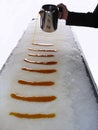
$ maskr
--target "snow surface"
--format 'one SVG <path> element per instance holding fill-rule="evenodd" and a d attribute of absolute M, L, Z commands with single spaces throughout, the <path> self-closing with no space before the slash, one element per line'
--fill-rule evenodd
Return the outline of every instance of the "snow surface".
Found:
<path fill-rule="evenodd" d="M 39 130 L 61 130 L 59 129 L 66 130 L 98 130 L 98 105 L 96 101 L 92 87 L 93 87 L 86 72 L 81 56 L 81 53 L 77 46 L 70 27 L 67 26 L 63 29 L 63 21 L 59 21 L 58 30 L 52 33 L 46 33 L 41 30 L 38 22 L 37 25 L 36 34 L 34 38 L 35 30 L 35 21 L 32 21 L 29 26 L 28 29 L 20 40 L 19 43 L 6 63 L 0 75 L 0 130 Z M 48 49 L 57 49 L 57 52 L 53 52 L 56 56 L 52 58 L 33 58 L 28 56 L 27 53 L 34 53 L 27 49 L 31 47 L 35 49 L 43 48 L 40 46 L 31 45 L 33 40 L 39 43 L 50 43 L 55 45 L 51 47 L 47 47 Z M 30 103 L 22 101 L 18 101 L 14 99 L 11 99 L 10 94 L 13 92 L 23 96 L 50 95 L 54 95 L 58 98 L 56 100 L 48 103 Z M 9 116 L 9 112 L 12 111 L 26 113 L 38 113 L 42 112 L 45 113 L 52 112 L 56 113 L 56 117 L 52 119 L 38 119 L 34 120 L 30 119 L 19 119 L 13 116 Z M 51 80 L 55 82 L 55 86 L 48 88 L 42 87 L 29 87 L 31 86 L 26 87 L 17 83 L 18 79 L 23 79 L 33 81 L 43 81 Z M 21 71 L 21 67 L 41 68 L 43 69 L 52 68 L 56 68 L 57 72 L 53 74 L 46 74 L 46 75 L 27 72 Z M 49 66 L 50 65 L 37 65 L 24 62 L 24 58 L 27 58 L 31 60 L 44 61 L 48 61 L 50 60 L 59 62 L 58 64 Z M 47 48 L 43 47 L 45 50 Z"/>

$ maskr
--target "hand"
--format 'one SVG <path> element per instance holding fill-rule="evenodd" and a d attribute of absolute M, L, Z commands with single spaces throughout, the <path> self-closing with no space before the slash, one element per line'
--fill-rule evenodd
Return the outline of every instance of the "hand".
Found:
<path fill-rule="evenodd" d="M 65 5 L 61 3 L 62 4 L 57 5 L 57 6 L 59 9 L 59 13 L 58 18 L 61 19 L 67 20 L 68 14 L 68 10 L 66 6 L 67 5 Z"/>

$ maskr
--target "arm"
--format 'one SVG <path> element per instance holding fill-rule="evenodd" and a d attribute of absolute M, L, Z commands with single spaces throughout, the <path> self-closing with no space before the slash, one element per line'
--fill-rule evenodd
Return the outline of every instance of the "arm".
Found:
<path fill-rule="evenodd" d="M 93 13 L 87 12 L 89 13 L 82 13 L 68 12 L 68 16 L 66 22 L 67 25 L 72 25 L 81 26 L 85 26 L 98 28 L 98 4 L 94 12 Z"/>
<path fill-rule="evenodd" d="M 67 6 L 63 4 L 59 4 L 58 7 L 62 8 L 62 12 L 59 12 L 59 18 L 62 19 L 66 20 L 66 24 L 68 25 L 81 26 L 85 26 L 98 28 L 98 4 L 96 7 L 94 11 L 92 12 L 84 13 L 72 12 L 68 11 L 67 7 L 65 7 Z"/>

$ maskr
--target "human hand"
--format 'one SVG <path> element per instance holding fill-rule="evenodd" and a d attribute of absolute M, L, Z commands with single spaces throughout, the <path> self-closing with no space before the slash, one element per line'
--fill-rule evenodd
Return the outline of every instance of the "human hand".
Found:
<path fill-rule="evenodd" d="M 59 9 L 59 13 L 58 18 L 61 19 L 67 20 L 68 14 L 68 10 L 66 6 L 67 5 L 65 5 L 61 3 L 62 4 L 58 4 L 57 6 Z"/>

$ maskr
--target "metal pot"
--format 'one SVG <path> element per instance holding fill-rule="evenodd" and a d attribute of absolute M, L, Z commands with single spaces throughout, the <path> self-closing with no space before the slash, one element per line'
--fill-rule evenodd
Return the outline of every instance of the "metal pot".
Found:
<path fill-rule="evenodd" d="M 58 13 L 59 11 L 57 6 L 55 5 L 49 4 L 45 4 L 47 5 L 43 5 L 42 8 L 39 13 L 40 15 L 40 26 L 43 31 L 48 32 L 53 32 L 57 29 L 58 19 Z"/>

